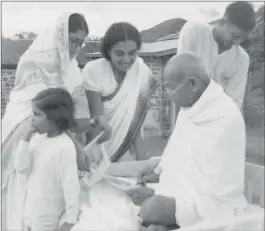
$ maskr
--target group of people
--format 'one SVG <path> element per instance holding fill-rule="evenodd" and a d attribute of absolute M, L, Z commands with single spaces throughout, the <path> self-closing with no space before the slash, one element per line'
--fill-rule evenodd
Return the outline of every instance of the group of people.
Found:
<path fill-rule="evenodd" d="M 187 22 L 181 30 L 178 45 L 178 53 L 169 60 L 164 70 L 165 89 L 179 110 L 174 130 L 161 157 L 144 161 L 140 160 L 143 138 L 141 134 L 141 128 L 148 109 L 148 101 L 156 84 L 151 71 L 138 54 L 142 43 L 139 31 L 131 24 L 124 22 L 113 23 L 102 38 L 100 51 L 103 58 L 88 62 L 81 73 L 76 58 L 89 32 L 87 23 L 83 15 L 76 13 L 66 13 L 38 37 L 20 59 L 17 69 L 14 89 L 12 90 L 2 123 L 2 230 L 59 231 L 117 230 L 162 230 L 185 229 L 190 230 L 197 225 L 203 225 L 204 229 L 213 230 L 222 227 L 225 231 L 233 218 L 244 214 L 249 206 L 244 196 L 244 169 L 246 138 L 244 121 L 241 111 L 249 65 L 249 56 L 240 46 L 255 26 L 255 13 L 251 4 L 244 2 L 234 2 L 228 6 L 222 19 L 214 26 L 203 23 Z M 131 189 L 124 191 L 110 184 L 106 178 L 87 188 L 82 179 L 90 174 L 80 176 L 80 172 L 89 172 L 92 159 L 89 158 L 89 148 L 84 147 L 100 135 L 97 143 L 108 155 L 112 163 L 105 174 L 116 177 L 136 177 L 138 185 Z M 242 225 L 251 229 L 264 228 L 263 215 L 258 211 L 256 218 L 245 221 Z M 216 221 L 217 227 L 209 225 L 207 221 Z M 85 143 L 78 138 L 81 134 L 85 134 Z"/>

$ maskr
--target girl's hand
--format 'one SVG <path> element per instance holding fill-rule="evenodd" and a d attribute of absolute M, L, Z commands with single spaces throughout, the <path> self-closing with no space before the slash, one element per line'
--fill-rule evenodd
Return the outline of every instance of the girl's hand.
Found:
<path fill-rule="evenodd" d="M 103 115 L 102 115 L 98 117 L 98 125 L 102 128 L 103 132 L 102 136 L 98 139 L 97 143 L 100 144 L 107 141 L 111 138 L 112 128 L 109 124 L 105 116 Z"/>
<path fill-rule="evenodd" d="M 29 142 L 33 135 L 38 131 L 36 127 L 31 123 L 28 128 L 25 132 L 24 137 L 23 135 L 23 140 Z"/>

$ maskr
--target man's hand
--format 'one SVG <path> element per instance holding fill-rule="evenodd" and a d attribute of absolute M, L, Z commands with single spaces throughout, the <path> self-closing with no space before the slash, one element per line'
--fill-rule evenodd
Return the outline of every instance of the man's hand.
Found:
<path fill-rule="evenodd" d="M 111 138 L 112 129 L 107 120 L 105 116 L 103 115 L 102 115 L 98 117 L 98 126 L 102 128 L 103 132 L 102 136 L 98 139 L 97 143 L 99 144 L 103 143 L 107 141 Z"/>
<path fill-rule="evenodd" d="M 75 224 L 71 224 L 66 222 L 64 223 L 63 223 L 61 227 L 60 226 L 59 231 L 70 231 L 74 225 Z"/>
<path fill-rule="evenodd" d="M 157 167 L 158 163 L 156 163 L 154 164 L 146 167 L 146 168 L 139 172 L 139 174 L 137 176 L 137 182 L 138 184 L 151 183 L 158 183 L 159 179 L 159 175 L 154 172 L 154 169 Z"/>
<path fill-rule="evenodd" d="M 136 205 L 140 205 L 147 199 L 154 195 L 154 189 L 146 187 L 137 187 L 139 188 L 131 189 L 126 191 L 126 194 L 131 197 L 133 201 Z"/>
<path fill-rule="evenodd" d="M 28 128 L 25 132 L 22 138 L 24 141 L 29 142 L 32 137 L 34 134 L 35 133 L 37 132 L 37 128 L 31 123 Z"/>

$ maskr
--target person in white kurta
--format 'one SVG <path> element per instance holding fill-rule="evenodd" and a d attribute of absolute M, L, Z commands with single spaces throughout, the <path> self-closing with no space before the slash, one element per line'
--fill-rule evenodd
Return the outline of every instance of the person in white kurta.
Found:
<path fill-rule="evenodd" d="M 223 90 L 221 86 L 210 80 L 204 67 L 202 59 L 190 52 L 185 52 L 173 57 L 168 63 L 165 69 L 165 78 L 166 88 L 174 102 L 182 105 L 175 127 L 162 156 L 159 164 L 143 171 L 140 176 L 139 183 L 148 182 L 158 183 L 145 188 L 134 189 L 127 192 L 133 200 L 139 202 L 139 198 L 143 197 L 140 215 L 144 225 L 149 226 L 153 224 L 170 227 L 178 224 L 183 230 L 190 230 L 195 225 L 204 224 L 204 226 L 197 226 L 198 230 L 215 230 L 221 226 L 222 230 L 226 230 L 233 220 L 242 215 L 248 208 L 248 204 L 244 196 L 244 167 L 246 138 L 244 121 L 240 111 L 234 102 Z M 253 230 L 260 225 L 262 212 L 251 222 Z M 207 221 L 212 223 L 203 223 Z"/>
<path fill-rule="evenodd" d="M 15 168 L 20 174 L 24 174 L 28 171 L 30 171 L 27 182 L 26 195 L 23 212 L 23 219 L 25 226 L 29 227 L 33 230 L 55 230 L 58 228 L 60 218 L 65 210 L 65 221 L 74 225 L 77 222 L 79 214 L 79 203 L 80 189 L 76 159 L 76 150 L 74 144 L 67 134 L 63 133 L 56 137 L 50 138 L 45 134 L 41 135 L 37 134 L 28 142 L 21 140 L 16 154 L 15 164 Z"/>
<path fill-rule="evenodd" d="M 246 2 L 236 2 L 228 6 L 223 18 L 216 25 L 212 25 L 201 22 L 188 22 L 185 24 L 180 32 L 178 43 L 178 54 L 183 52 L 190 51 L 200 56 L 203 60 L 208 72 L 213 80 L 222 86 L 227 94 L 232 97 L 237 104 L 239 108 L 242 108 L 247 80 L 248 72 L 250 61 L 249 56 L 245 50 L 240 45 L 248 36 L 254 27 L 255 25 L 255 13 L 251 5 Z"/>

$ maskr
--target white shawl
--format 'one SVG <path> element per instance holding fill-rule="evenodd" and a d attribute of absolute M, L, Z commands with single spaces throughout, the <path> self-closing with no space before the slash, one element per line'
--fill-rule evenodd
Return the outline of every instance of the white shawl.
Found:
<path fill-rule="evenodd" d="M 174 131 L 163 154 L 161 164 L 162 170 L 158 187 L 155 193 L 175 197 L 176 203 L 176 219 L 178 224 L 182 227 L 187 227 L 207 218 L 211 216 L 219 216 L 223 214 L 236 214 L 243 210 L 247 204 L 246 200 L 243 194 L 244 190 L 244 172 L 245 150 L 245 128 L 243 118 L 238 109 L 230 97 L 225 94 L 220 86 L 212 82 L 195 105 L 189 109 L 182 109 L 179 114 Z"/>

